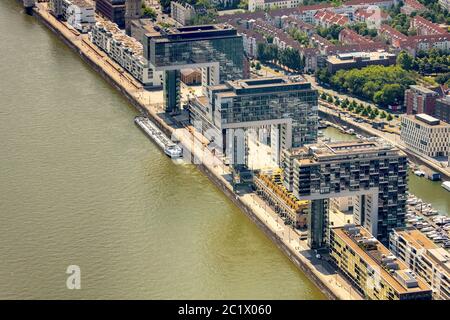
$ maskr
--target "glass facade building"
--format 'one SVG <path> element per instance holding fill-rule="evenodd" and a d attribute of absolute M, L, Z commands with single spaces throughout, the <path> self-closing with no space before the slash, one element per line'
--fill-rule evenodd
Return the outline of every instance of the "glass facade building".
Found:
<path fill-rule="evenodd" d="M 196 26 L 168 29 L 170 30 L 159 30 L 145 34 L 144 41 L 144 55 L 156 70 L 166 71 L 179 70 L 190 68 L 205 68 L 208 70 L 204 74 L 203 85 L 217 85 L 226 81 L 241 79 L 244 77 L 244 53 L 242 36 L 238 35 L 236 30 L 227 26 L 213 25 L 207 25 L 203 26 Z"/>

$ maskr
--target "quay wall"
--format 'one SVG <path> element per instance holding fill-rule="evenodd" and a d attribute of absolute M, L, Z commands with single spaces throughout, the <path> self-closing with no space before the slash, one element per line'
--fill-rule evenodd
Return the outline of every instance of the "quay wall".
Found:
<path fill-rule="evenodd" d="M 276 246 L 315 284 L 328 299 L 337 300 L 338 298 L 325 282 L 315 275 L 312 271 L 304 262 L 297 258 L 290 248 L 255 214 L 251 208 L 247 205 L 228 188 L 226 184 L 222 181 L 208 168 L 202 164 L 197 164 L 196 167 L 203 173 L 236 205 L 241 209 L 247 217 L 257 225 L 259 229 L 263 231 L 265 235 L 271 239 Z M 166 134 L 170 136 L 173 130 L 157 116 L 148 110 L 132 95 L 119 83 L 113 78 L 98 64 L 87 55 L 59 30 L 42 16 L 39 11 L 35 7 L 34 15 L 39 21 L 47 27 L 68 46 L 80 55 L 82 59 L 104 78 L 110 84 L 126 97 L 129 102 L 142 114 L 148 117 Z"/>

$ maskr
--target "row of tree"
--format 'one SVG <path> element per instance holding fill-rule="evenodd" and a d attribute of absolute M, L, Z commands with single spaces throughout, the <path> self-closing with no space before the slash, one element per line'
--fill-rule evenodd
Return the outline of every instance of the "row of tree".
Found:
<path fill-rule="evenodd" d="M 327 102 L 343 109 L 362 116 L 373 120 L 377 117 L 391 121 L 394 117 L 389 113 L 384 112 L 386 111 L 381 111 L 377 108 L 361 103 L 358 104 L 355 100 L 350 101 L 348 98 L 341 100 L 337 97 L 333 97 L 323 92 L 320 97 L 323 100 Z"/>
<path fill-rule="evenodd" d="M 276 45 L 268 43 L 258 43 L 258 59 L 264 62 L 277 62 L 284 66 L 293 70 L 302 71 L 304 64 L 303 59 L 302 59 L 298 50 L 290 48 L 282 49 L 278 49 Z"/>
<path fill-rule="evenodd" d="M 327 83 L 337 90 L 342 92 L 346 92 L 363 98 L 385 107 L 389 105 L 402 104 L 404 99 L 404 92 L 410 85 L 415 84 L 414 75 L 412 72 L 404 70 L 399 66 L 369 66 L 361 69 L 339 70 L 333 76 L 325 69 L 321 69 L 315 74 L 319 82 Z"/>

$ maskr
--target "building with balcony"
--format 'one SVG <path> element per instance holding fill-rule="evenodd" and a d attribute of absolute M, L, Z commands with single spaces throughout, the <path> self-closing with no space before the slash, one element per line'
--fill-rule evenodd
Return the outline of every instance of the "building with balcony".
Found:
<path fill-rule="evenodd" d="M 373 237 L 369 231 L 359 226 L 351 225 L 347 225 L 343 227 L 332 228 L 330 232 L 330 257 L 332 261 L 338 268 L 359 290 L 364 295 L 366 299 L 373 300 L 432 300 L 432 289 L 410 269 L 406 264 L 395 257 L 386 247 Z"/>
<path fill-rule="evenodd" d="M 329 199 L 341 197 L 353 197 L 353 216 L 355 223 L 365 227 L 382 242 L 388 244 L 389 233 L 392 229 L 405 226 L 407 179 L 407 159 L 405 154 L 393 146 L 377 141 L 354 141 L 350 142 L 321 143 L 283 151 L 282 156 L 283 177 L 286 188 L 298 198 L 304 200 L 311 200 L 312 207 L 310 221 L 310 244 L 314 247 L 320 247 L 325 246 L 328 232 L 328 214 Z"/>
<path fill-rule="evenodd" d="M 450 253 L 446 250 L 438 246 L 432 241 L 425 236 L 422 232 L 414 228 L 408 228 L 394 229 L 390 236 L 390 242 L 389 247 L 390 251 L 402 261 L 432 288 L 434 299 L 446 300 L 450 300 Z"/>
<path fill-rule="evenodd" d="M 450 149 L 450 125 L 440 121 L 440 120 L 426 114 L 418 114 L 414 115 L 401 115 L 401 127 L 400 138 L 406 145 L 410 149 L 416 152 L 429 157 L 445 157 L 449 155 Z"/>
<path fill-rule="evenodd" d="M 162 72 L 157 72 L 149 66 L 148 62 L 143 56 L 143 49 L 142 44 L 135 39 L 126 35 L 116 24 L 109 21 L 101 21 L 96 23 L 89 34 L 90 41 L 106 53 L 137 80 L 147 87 L 162 87 Z"/>

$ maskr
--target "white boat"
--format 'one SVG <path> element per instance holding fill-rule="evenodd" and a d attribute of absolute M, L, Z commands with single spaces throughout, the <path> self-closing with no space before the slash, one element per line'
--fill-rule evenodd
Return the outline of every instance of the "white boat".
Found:
<path fill-rule="evenodd" d="M 164 150 L 165 154 L 172 158 L 178 158 L 182 157 L 182 148 L 179 146 L 175 144 L 165 147 Z"/>
<path fill-rule="evenodd" d="M 162 148 L 165 154 L 172 158 L 178 158 L 182 157 L 182 148 L 171 140 L 151 121 L 147 118 L 142 116 L 137 116 L 134 121 L 156 144 Z"/>
<path fill-rule="evenodd" d="M 415 172 L 414 170 L 414 173 L 416 176 L 423 177 L 426 175 L 425 172 L 424 172 L 420 170 L 416 170 Z"/>
<path fill-rule="evenodd" d="M 444 182 L 443 182 L 441 186 L 445 189 L 445 190 L 450 191 L 450 181 L 446 181 Z"/>

